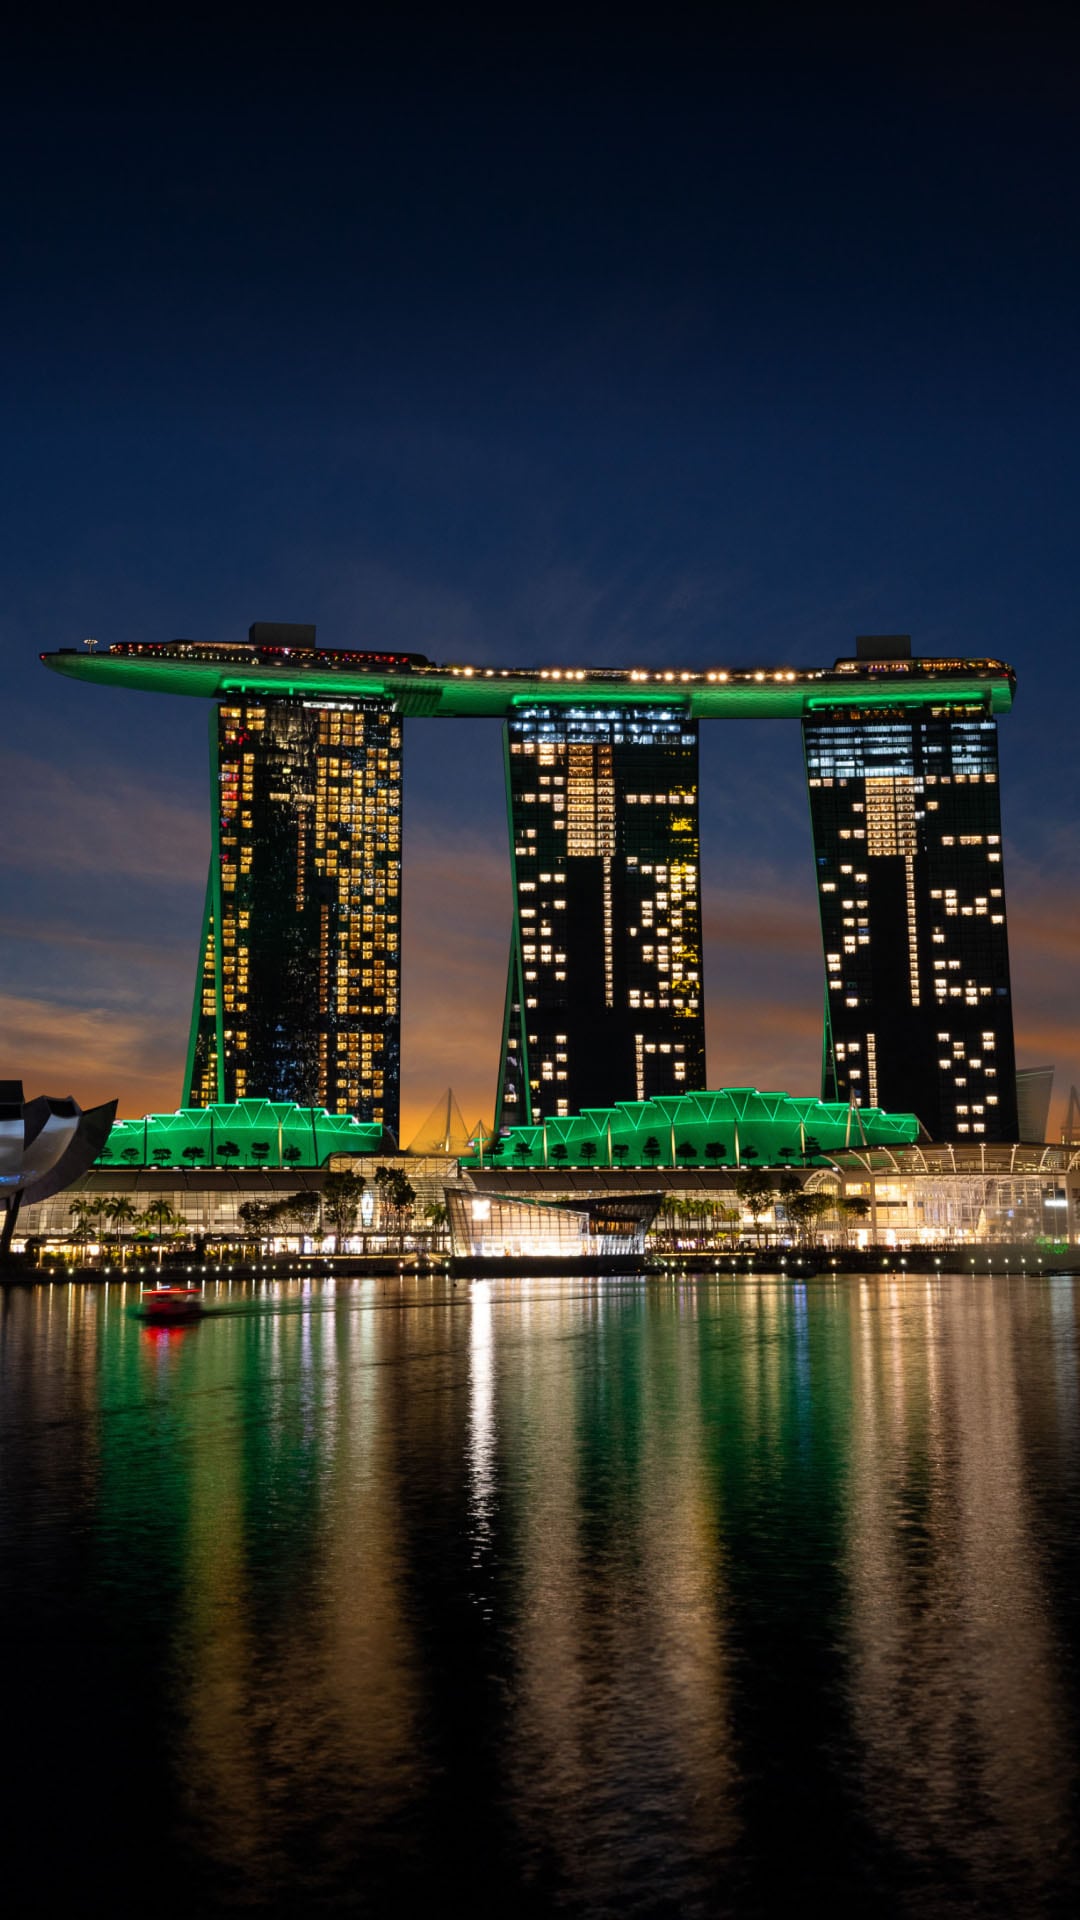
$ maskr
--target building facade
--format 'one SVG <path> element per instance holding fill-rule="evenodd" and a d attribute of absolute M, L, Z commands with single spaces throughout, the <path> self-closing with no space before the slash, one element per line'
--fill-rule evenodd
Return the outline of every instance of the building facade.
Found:
<path fill-rule="evenodd" d="M 1017 1137 L 1015 1062 L 1002 851 L 996 720 L 985 702 L 943 700 L 921 706 L 818 707 L 802 720 L 826 975 L 822 1098 L 915 1113 L 933 1140 L 1014 1141 Z"/>
<path fill-rule="evenodd" d="M 554 703 L 524 706 L 505 726 L 514 910 L 496 1119 L 497 1128 L 534 1123 L 616 1101 L 699 1090 L 705 1086 L 699 858 L 697 726 L 678 705 Z"/>
<path fill-rule="evenodd" d="M 212 715 L 213 846 L 186 1079 L 185 1104 L 193 1106 L 258 1097 L 348 1113 L 398 1132 L 400 1033 L 402 726 L 390 702 L 376 698 L 271 697 L 248 690 L 223 700 Z"/>

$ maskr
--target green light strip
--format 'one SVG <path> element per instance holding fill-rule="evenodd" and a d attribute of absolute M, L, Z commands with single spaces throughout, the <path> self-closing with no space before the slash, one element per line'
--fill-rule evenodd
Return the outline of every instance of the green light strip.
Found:
<path fill-rule="evenodd" d="M 721 681 L 701 674 L 674 674 L 670 682 L 586 679 L 569 685 L 529 672 L 500 670 L 469 675 L 444 668 L 381 674 L 301 667 L 295 655 L 282 669 L 254 667 L 250 673 L 238 670 L 236 661 L 217 663 L 210 660 L 61 652 L 41 656 L 49 669 L 71 678 L 151 692 L 217 699 L 249 693 L 271 697 L 381 698 L 394 702 L 406 715 L 421 704 L 426 718 L 507 718 L 524 705 L 583 707 L 659 704 L 701 719 L 794 718 L 828 707 L 893 708 L 978 702 L 997 714 L 1011 710 L 1014 686 L 1011 670 L 964 665 L 925 678 L 802 670 L 790 680 L 758 670 Z"/>

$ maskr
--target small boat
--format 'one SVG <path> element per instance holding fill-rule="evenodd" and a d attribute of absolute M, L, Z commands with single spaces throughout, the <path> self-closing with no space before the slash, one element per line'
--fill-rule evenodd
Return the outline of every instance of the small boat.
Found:
<path fill-rule="evenodd" d="M 161 1324 L 192 1320 L 201 1317 L 205 1310 L 201 1287 L 175 1284 L 163 1280 L 149 1286 L 143 1285 L 140 1289 L 139 1311 L 143 1318 L 152 1323 Z"/>

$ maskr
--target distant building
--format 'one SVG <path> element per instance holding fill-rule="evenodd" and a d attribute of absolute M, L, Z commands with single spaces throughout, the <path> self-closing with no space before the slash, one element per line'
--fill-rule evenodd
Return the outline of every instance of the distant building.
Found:
<path fill-rule="evenodd" d="M 928 683 L 919 702 L 910 698 L 910 641 L 860 641 L 858 663 L 875 663 L 879 698 L 873 705 L 817 706 L 802 721 L 826 972 L 823 1098 L 915 1112 L 932 1139 L 1011 1141 L 1018 1137 L 1013 1026 L 1002 853 L 996 722 L 988 699 L 960 699 Z M 892 707 L 880 701 L 880 684 L 893 669 L 907 697 Z"/>
<path fill-rule="evenodd" d="M 705 1087 L 699 858 L 697 725 L 677 703 L 585 705 L 567 701 L 526 705 L 506 723 L 506 743 L 514 912 L 496 1127 L 530 1124 L 618 1101 Z"/>
<path fill-rule="evenodd" d="M 1018 1120 L 1018 1139 L 1026 1143 L 1042 1143 L 1048 1140 L 1049 1114 L 1054 1075 L 1053 1066 L 1017 1070 L 1016 1077 Z"/>

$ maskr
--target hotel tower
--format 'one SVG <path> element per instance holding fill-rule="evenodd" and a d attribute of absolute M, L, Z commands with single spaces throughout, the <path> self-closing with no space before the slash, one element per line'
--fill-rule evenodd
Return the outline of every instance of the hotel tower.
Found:
<path fill-rule="evenodd" d="M 819 706 L 802 721 L 826 974 L 822 1098 L 916 1113 L 933 1139 L 1004 1141 L 1017 1139 L 1015 1062 L 1003 866 L 996 720 L 987 703 L 946 697 L 925 705 Z M 860 642 L 859 660 L 878 662 L 882 678 L 894 664 L 901 687 L 911 644 L 903 638 Z"/>
<path fill-rule="evenodd" d="M 211 713 L 211 755 L 214 808 L 213 845 L 186 1078 L 185 1105 L 200 1106 L 254 1096 L 355 1115 L 398 1131 L 401 920 L 401 720 L 386 700 L 244 691 L 223 698 Z M 251 643 L 287 649 L 302 659 L 314 645 L 314 629 L 261 626 L 251 628 Z"/>
<path fill-rule="evenodd" d="M 514 907 L 496 1126 L 531 1123 L 610 1102 L 706 1088 L 701 946 L 697 725 L 677 705 L 525 704 L 504 728 Z"/>

